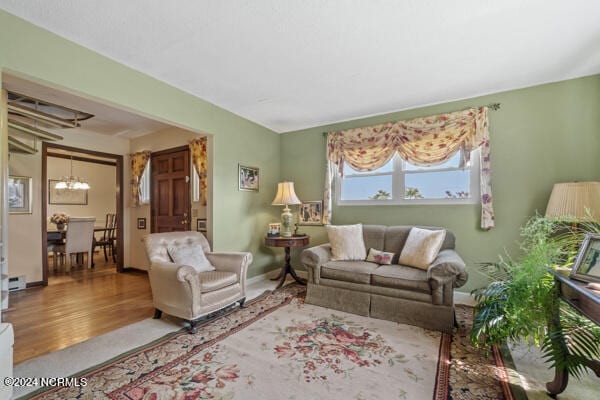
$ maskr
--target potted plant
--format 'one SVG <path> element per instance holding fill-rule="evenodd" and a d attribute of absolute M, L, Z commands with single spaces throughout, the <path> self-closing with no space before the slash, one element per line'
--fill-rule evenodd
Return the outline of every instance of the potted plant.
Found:
<path fill-rule="evenodd" d="M 516 261 L 509 257 L 501 258 L 499 262 L 482 264 L 481 269 L 492 278 L 492 282 L 485 287 L 476 289 L 472 292 L 477 302 L 474 311 L 473 327 L 470 333 L 471 340 L 476 346 L 487 348 L 508 342 L 518 342 L 522 340 L 541 348 L 545 361 L 561 370 L 565 370 L 571 375 L 579 377 L 586 367 L 585 359 L 598 359 L 600 355 L 600 329 L 592 322 L 576 313 L 573 309 L 559 301 L 553 277 L 548 269 L 566 268 L 574 262 L 579 246 L 586 233 L 600 233 L 598 224 L 582 222 L 570 225 L 562 221 L 536 216 L 529 220 L 521 230 L 521 246 L 522 254 Z M 558 306 L 560 309 L 561 327 L 557 329 L 550 324 L 557 314 Z M 564 340 L 566 348 L 554 345 L 558 340 Z"/>
<path fill-rule="evenodd" d="M 56 224 L 58 230 L 62 230 L 64 229 L 64 225 L 68 222 L 69 218 L 69 217 L 66 213 L 62 212 L 58 213 L 53 213 L 49 220 L 53 223 Z"/>

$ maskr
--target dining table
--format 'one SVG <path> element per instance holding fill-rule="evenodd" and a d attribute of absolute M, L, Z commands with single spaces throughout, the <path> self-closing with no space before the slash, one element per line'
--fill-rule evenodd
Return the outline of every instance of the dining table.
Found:
<path fill-rule="evenodd" d="M 65 224 L 66 228 L 61 230 L 57 229 L 56 225 L 52 224 L 47 226 L 47 245 L 56 244 L 63 244 L 66 237 L 66 232 L 69 226 Z M 93 255 L 94 248 L 96 247 L 96 239 L 95 234 L 99 232 L 103 233 L 106 231 L 115 228 L 108 228 L 105 226 L 94 226 L 94 234 L 92 242 L 92 246 L 91 250 Z M 79 253 L 77 257 L 78 262 L 82 262 L 83 257 L 83 253 Z M 92 256 L 91 265 L 94 268 L 94 261 Z"/>

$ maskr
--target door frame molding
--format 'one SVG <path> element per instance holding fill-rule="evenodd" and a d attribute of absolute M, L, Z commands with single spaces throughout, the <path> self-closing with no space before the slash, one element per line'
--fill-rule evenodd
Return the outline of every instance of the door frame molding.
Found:
<path fill-rule="evenodd" d="M 116 211 L 118 216 L 117 223 L 117 272 L 124 272 L 124 264 L 124 201 L 123 160 L 123 156 L 115 154 L 101 152 L 52 143 L 42 142 L 42 191 L 41 195 L 42 209 L 41 227 L 42 237 L 42 261 L 43 275 L 42 286 L 48 286 L 48 266 L 47 241 L 47 213 L 48 191 L 47 162 L 47 158 L 54 156 L 48 154 L 48 150 L 57 149 L 86 154 L 114 160 L 116 167 Z M 94 158 L 84 160 L 87 162 L 95 163 Z M 107 164 L 101 160 L 98 160 L 98 164 Z"/>
<path fill-rule="evenodd" d="M 154 157 L 163 155 L 188 150 L 186 151 L 190 151 L 190 156 L 191 158 L 191 152 L 188 144 L 175 147 L 151 152 L 150 159 L 150 165 L 152 165 L 152 160 Z M 156 223 L 154 217 L 155 198 L 152 194 L 150 197 L 150 232 L 155 234 L 156 230 Z M 192 229 L 191 208 L 192 204 L 191 199 L 191 189 L 192 191 L 191 182 L 191 175 L 190 176 L 189 190 L 188 197 L 189 195 L 188 215 L 190 219 L 190 229 Z M 150 193 L 154 193 L 153 180 L 154 179 L 150 179 Z M 194 166 L 190 158 L 190 169 L 193 170 Z M 187 172 L 191 174 L 192 171 Z"/>

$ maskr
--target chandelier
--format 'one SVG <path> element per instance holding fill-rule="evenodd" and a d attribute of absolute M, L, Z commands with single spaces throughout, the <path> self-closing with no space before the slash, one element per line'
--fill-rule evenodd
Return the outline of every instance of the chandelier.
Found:
<path fill-rule="evenodd" d="M 70 175 L 61 177 L 60 181 L 55 185 L 55 189 L 64 190 L 87 190 L 91 188 L 85 179 L 73 175 L 73 157 L 71 154 L 70 165 Z"/>

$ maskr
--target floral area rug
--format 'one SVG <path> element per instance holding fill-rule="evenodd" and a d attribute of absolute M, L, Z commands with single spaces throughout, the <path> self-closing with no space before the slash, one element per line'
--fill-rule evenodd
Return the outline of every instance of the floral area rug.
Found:
<path fill-rule="evenodd" d="M 38 399 L 112 399 L 127 400 L 150 399 L 259 399 L 263 400 L 300 399 L 352 399 L 356 400 L 397 399 L 506 399 L 502 388 L 503 368 L 497 366 L 493 354 L 488 358 L 469 344 L 467 335 L 471 309 L 458 307 L 459 328 L 451 335 L 407 325 L 349 314 L 303 303 L 305 288 L 294 284 L 261 297 L 244 309 L 236 309 L 202 324 L 195 335 L 180 332 L 74 376 L 87 379 L 87 386 L 73 387 L 44 388 L 27 397 Z"/>

